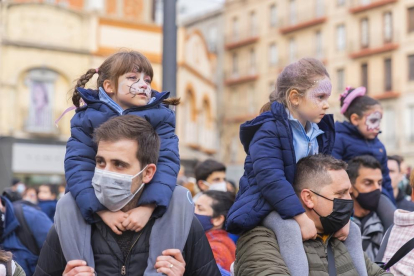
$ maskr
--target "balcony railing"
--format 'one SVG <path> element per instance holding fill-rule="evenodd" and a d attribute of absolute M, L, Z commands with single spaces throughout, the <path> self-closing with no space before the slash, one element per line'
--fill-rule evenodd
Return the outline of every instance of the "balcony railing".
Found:
<path fill-rule="evenodd" d="M 57 132 L 56 126 L 54 124 L 53 113 L 50 107 L 43 107 L 45 108 L 34 109 L 36 108 L 26 109 L 24 113 L 26 114 L 25 125 L 24 124 L 25 131 L 32 133 L 45 134 L 52 134 Z"/>
<path fill-rule="evenodd" d="M 355 59 L 372 55 L 378 54 L 395 50 L 399 48 L 399 37 L 398 33 L 393 32 L 391 37 L 385 40 L 382 29 L 380 34 L 369 34 L 368 44 L 362 45 L 361 41 L 359 36 L 357 40 L 351 41 L 348 45 L 348 53 L 351 59 Z"/>
<path fill-rule="evenodd" d="M 389 4 L 397 2 L 399 0 L 352 0 L 350 4 L 350 7 L 349 12 L 354 14 L 366 11 L 372 9 L 376 8 Z"/>
<path fill-rule="evenodd" d="M 324 8 L 326 8 L 322 5 L 319 6 L 310 4 L 312 5 L 297 5 L 296 12 L 292 13 L 290 11 L 286 12 L 284 17 L 280 21 L 279 26 L 281 27 L 279 31 L 282 34 L 286 34 L 300 30 L 306 28 L 318 25 L 324 23 L 327 19 L 327 17 Z"/>
<path fill-rule="evenodd" d="M 240 69 L 228 71 L 225 74 L 225 84 L 229 86 L 238 84 L 257 80 L 259 77 L 257 70 L 255 67 L 243 67 Z"/>
<path fill-rule="evenodd" d="M 231 50 L 237 48 L 252 44 L 252 43 L 256 43 L 260 38 L 259 39 L 259 34 L 257 29 L 253 29 L 251 30 L 245 30 L 244 32 L 240 32 L 236 34 L 231 34 L 226 36 L 225 41 L 225 47 L 227 50 Z"/>

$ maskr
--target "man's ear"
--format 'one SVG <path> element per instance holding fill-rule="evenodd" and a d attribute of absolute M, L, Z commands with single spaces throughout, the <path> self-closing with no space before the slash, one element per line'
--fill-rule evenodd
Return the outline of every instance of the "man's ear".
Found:
<path fill-rule="evenodd" d="M 214 226 L 217 227 L 224 224 L 225 220 L 225 217 L 222 215 L 220 215 L 220 216 L 216 218 L 212 218 L 211 221 Z"/>
<path fill-rule="evenodd" d="M 350 121 L 352 125 L 357 126 L 359 123 L 361 118 L 355 113 L 353 113 L 350 117 Z"/>
<path fill-rule="evenodd" d="M 105 80 L 103 83 L 103 88 L 108 95 L 111 96 L 115 94 L 115 90 L 111 81 L 109 80 Z"/>
<path fill-rule="evenodd" d="M 314 194 L 308 189 L 303 189 L 300 194 L 300 198 L 305 206 L 309 209 L 313 209 L 314 207 L 314 203 L 313 198 L 314 200 Z"/>
<path fill-rule="evenodd" d="M 197 185 L 198 187 L 201 192 L 206 191 L 210 188 L 206 185 L 205 185 L 203 180 L 198 180 Z"/>
<path fill-rule="evenodd" d="M 293 89 L 288 92 L 289 94 L 288 98 L 290 103 L 291 103 L 293 107 L 297 107 L 299 104 L 301 100 L 301 96 L 299 92 L 295 89 Z"/>
<path fill-rule="evenodd" d="M 142 182 L 147 184 L 148 183 L 151 181 L 156 171 L 156 165 L 154 164 L 149 164 L 143 172 L 143 175 Z"/>

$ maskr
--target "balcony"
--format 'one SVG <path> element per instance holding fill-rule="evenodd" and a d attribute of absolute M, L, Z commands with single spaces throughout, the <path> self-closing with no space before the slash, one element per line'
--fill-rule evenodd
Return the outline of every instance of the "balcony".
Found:
<path fill-rule="evenodd" d="M 296 12 L 291 12 L 291 14 L 285 13 L 288 15 L 281 19 L 279 32 L 284 35 L 303 29 L 319 25 L 324 23 L 328 20 L 323 7 L 318 7 L 318 9 L 316 5 L 300 5 Z"/>
<path fill-rule="evenodd" d="M 366 1 L 358 0 L 352 0 L 351 3 L 349 11 L 350 13 L 355 14 L 366 11 L 383 6 L 389 4 L 395 3 L 399 0 L 373 0 L 369 1 L 365 0 Z"/>
<path fill-rule="evenodd" d="M 225 75 L 225 85 L 230 86 L 239 84 L 247 82 L 256 81 L 259 77 L 259 76 L 256 69 L 254 68 L 244 68 L 242 69 L 234 70 L 226 72 Z"/>
<path fill-rule="evenodd" d="M 355 59 L 388 52 L 393 51 L 399 48 L 399 43 L 398 34 L 393 34 L 392 38 L 386 41 L 384 39 L 382 33 L 379 35 L 371 35 L 368 44 L 364 47 L 359 40 L 351 42 L 348 47 L 348 53 L 350 58 Z"/>
<path fill-rule="evenodd" d="M 258 31 L 256 29 L 255 31 L 251 30 L 251 31 L 242 32 L 241 34 L 234 34 L 226 36 L 225 42 L 225 46 L 226 50 L 230 50 L 234 49 L 248 45 L 258 42 L 260 38 L 259 37 Z"/>

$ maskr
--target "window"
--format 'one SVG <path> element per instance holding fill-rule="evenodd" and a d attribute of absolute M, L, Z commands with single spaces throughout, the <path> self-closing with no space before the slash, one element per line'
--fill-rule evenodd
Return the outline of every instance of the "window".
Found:
<path fill-rule="evenodd" d="M 250 15 L 250 35 L 252 36 L 256 36 L 258 34 L 257 31 L 257 17 L 255 12 L 251 12 Z"/>
<path fill-rule="evenodd" d="M 386 12 L 384 15 L 384 41 L 387 42 L 391 42 L 392 38 L 392 13 L 390 12 Z"/>
<path fill-rule="evenodd" d="M 291 38 L 289 42 L 289 57 L 290 63 L 294 62 L 296 59 L 296 43 L 294 38 Z"/>
<path fill-rule="evenodd" d="M 324 14 L 324 0 L 316 0 L 315 7 L 315 13 L 317 18 L 322 17 Z"/>
<path fill-rule="evenodd" d="M 409 73 L 408 77 L 409 81 L 414 81 L 414 55 L 410 55 L 409 57 L 408 55 L 408 75 Z"/>
<path fill-rule="evenodd" d="M 344 6 L 345 4 L 345 0 L 337 0 L 337 6 Z"/>
<path fill-rule="evenodd" d="M 294 0 L 290 0 L 289 5 L 289 12 L 290 24 L 293 25 L 297 23 L 296 10 L 296 1 Z"/>
<path fill-rule="evenodd" d="M 255 51 L 256 50 L 252 49 L 250 51 L 250 74 L 256 74 L 256 58 Z"/>
<path fill-rule="evenodd" d="M 211 52 L 215 52 L 217 48 L 217 28 L 216 26 L 212 26 L 208 31 L 208 47 Z"/>
<path fill-rule="evenodd" d="M 387 108 L 389 109 L 384 109 L 382 124 L 383 126 L 382 130 L 383 132 L 382 136 L 383 138 L 382 139 L 386 145 L 387 149 L 390 148 L 395 148 L 396 144 L 396 137 L 395 132 L 396 134 L 396 128 L 395 111 L 391 109 Z"/>
<path fill-rule="evenodd" d="M 321 59 L 323 58 L 323 46 L 322 35 L 321 31 L 317 31 L 315 35 L 315 40 L 316 58 Z"/>
<path fill-rule="evenodd" d="M 361 5 L 367 5 L 371 3 L 371 0 L 361 0 L 360 3 L 361 1 Z"/>
<path fill-rule="evenodd" d="M 255 106 L 256 96 L 255 89 L 254 85 L 250 85 L 248 90 L 247 93 L 246 97 L 247 103 L 247 109 L 249 113 L 250 114 L 254 114 L 256 110 L 256 104 Z"/>
<path fill-rule="evenodd" d="M 88 10 L 92 10 L 102 12 L 105 8 L 105 4 L 103 0 L 99 0 L 95 1 L 87 1 L 86 6 L 86 7 Z M 51 2 L 50 0 L 49 2 Z"/>
<path fill-rule="evenodd" d="M 366 88 L 368 92 L 368 65 L 369 64 L 365 63 L 361 65 L 361 85 L 365 87 L 366 87 Z"/>
<path fill-rule="evenodd" d="M 345 73 L 343 68 L 337 70 L 337 88 L 340 93 L 342 93 L 344 91 L 345 87 Z"/>
<path fill-rule="evenodd" d="M 278 62 L 277 47 L 275 43 L 271 43 L 273 44 L 270 44 L 269 49 L 270 65 L 273 66 L 277 65 Z"/>
<path fill-rule="evenodd" d="M 238 57 L 237 53 L 233 53 L 232 58 L 232 77 L 238 77 Z"/>
<path fill-rule="evenodd" d="M 408 32 L 414 32 L 414 7 L 412 7 L 408 9 Z"/>
<path fill-rule="evenodd" d="M 405 123 L 407 131 L 407 137 L 409 142 L 413 143 L 414 141 L 414 123 L 413 125 L 412 120 L 414 117 L 414 105 L 412 105 L 408 107 L 406 114 Z"/>
<path fill-rule="evenodd" d="M 277 9 L 275 4 L 274 4 L 270 6 L 269 16 L 270 20 L 270 26 L 272 27 L 276 27 L 277 25 Z"/>
<path fill-rule="evenodd" d="M 232 34 L 233 40 L 238 40 L 239 38 L 239 25 L 238 18 L 236 17 L 234 17 L 232 23 Z"/>
<path fill-rule="evenodd" d="M 392 89 L 392 62 L 390 58 L 384 60 L 384 69 L 385 91 L 391 91 Z"/>
<path fill-rule="evenodd" d="M 361 45 L 363 48 L 367 48 L 369 45 L 369 22 L 367 18 L 365 18 L 361 20 Z"/>
<path fill-rule="evenodd" d="M 345 50 L 346 38 L 345 29 L 345 25 L 342 24 L 337 26 L 337 49 L 338 51 L 342 51 Z"/>

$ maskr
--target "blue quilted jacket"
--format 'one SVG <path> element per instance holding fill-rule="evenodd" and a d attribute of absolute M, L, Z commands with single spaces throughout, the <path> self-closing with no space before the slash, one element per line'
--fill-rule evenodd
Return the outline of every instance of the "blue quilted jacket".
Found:
<path fill-rule="evenodd" d="M 364 155 L 372 155 L 379 161 L 382 167 L 383 181 L 382 192 L 396 204 L 395 201 L 387 164 L 387 155 L 386 150 L 381 141 L 377 138 L 370 140 L 365 139 L 356 127 L 349 122 L 345 121 L 345 122 L 335 122 L 336 136 L 336 140 L 332 154 L 335 158 L 344 160 L 345 162 L 349 162 L 353 157 Z"/>
<path fill-rule="evenodd" d="M 178 145 L 178 138 L 175 133 L 175 115 L 173 111 L 163 105 L 162 101 L 169 97 L 169 92 L 160 93 L 153 91 L 154 100 L 149 105 L 124 110 L 121 115 L 113 108 L 104 102 L 99 100 L 98 91 L 94 90 L 78 88 L 79 93 L 86 105 L 77 109 L 75 114 L 71 121 L 71 136 L 67 143 L 65 161 L 65 173 L 67 184 L 67 189 L 74 197 L 83 216 L 88 223 L 92 223 L 96 221 L 94 214 L 98 211 L 106 209 L 98 200 L 95 194 L 91 181 L 93 177 L 95 168 L 95 156 L 97 151 L 97 147 L 93 140 L 92 136 L 94 129 L 98 127 L 112 117 L 130 114 L 139 116 L 145 118 L 154 127 L 160 138 L 161 142 L 160 153 L 156 173 L 150 184 L 146 186 L 138 204 L 141 205 L 152 204 L 156 204 L 157 208 L 154 212 L 154 216 L 161 216 L 165 211 L 169 204 L 176 182 L 177 175 L 180 167 L 180 163 Z"/>
<path fill-rule="evenodd" d="M 253 228 L 259 224 L 272 210 L 276 210 L 284 219 L 291 218 L 305 211 L 292 186 L 296 168 L 296 159 L 293 144 L 293 135 L 285 108 L 281 103 L 274 102 L 271 107 L 271 111 L 263 113 L 254 119 L 241 125 L 240 130 L 240 138 L 247 155 L 244 166 L 244 174 L 241 178 L 239 191 L 234 204 L 228 214 L 226 225 L 227 231 L 236 234 L 240 234 Z M 317 137 L 320 153 L 330 154 L 334 145 L 335 135 L 333 115 L 326 115 L 317 126 L 325 132 Z"/>

